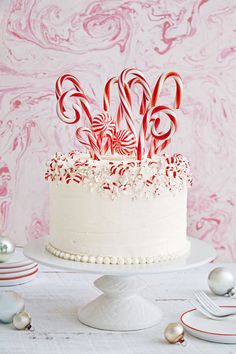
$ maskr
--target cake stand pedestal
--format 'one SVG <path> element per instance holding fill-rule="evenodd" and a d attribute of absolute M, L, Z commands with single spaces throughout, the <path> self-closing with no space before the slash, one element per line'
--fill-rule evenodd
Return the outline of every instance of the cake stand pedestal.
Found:
<path fill-rule="evenodd" d="M 45 242 L 47 242 L 47 238 L 34 240 L 27 244 L 24 250 L 24 255 L 30 259 L 44 265 L 73 271 L 100 274 L 105 274 L 94 282 L 95 287 L 102 291 L 103 293 L 79 311 L 78 316 L 79 320 L 84 324 L 98 329 L 120 331 L 138 330 L 153 326 L 161 320 L 162 314 L 158 307 L 138 293 L 145 288 L 146 284 L 144 280 L 139 278 L 138 275 L 144 275 L 184 270 L 202 265 L 208 263 L 214 259 L 216 255 L 213 247 L 205 242 L 195 239 L 189 238 L 191 245 L 191 249 L 189 253 L 182 257 L 169 263 L 157 264 L 133 265 L 111 265 L 82 263 L 58 258 L 49 253 L 45 249 Z"/>

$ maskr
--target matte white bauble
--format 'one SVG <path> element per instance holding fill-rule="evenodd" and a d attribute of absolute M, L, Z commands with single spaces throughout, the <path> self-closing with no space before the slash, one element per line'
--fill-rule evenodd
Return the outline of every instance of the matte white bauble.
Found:
<path fill-rule="evenodd" d="M 14 253 L 15 251 L 15 246 L 14 244 L 8 237 L 0 236 L 0 262 L 5 262 L 9 260 Z"/>
<path fill-rule="evenodd" d="M 208 284 L 211 291 L 217 295 L 223 296 L 226 295 L 233 296 L 235 293 L 235 287 L 234 289 L 235 282 L 233 274 L 228 270 L 225 268 L 221 267 L 217 267 L 210 272 L 208 276 Z"/>
<path fill-rule="evenodd" d="M 23 310 L 25 305 L 25 304 L 24 300 L 22 296 L 15 292 L 10 290 L 8 290 L 0 292 L 0 321 L 4 323 L 11 323 L 15 314 Z"/>
<path fill-rule="evenodd" d="M 21 312 L 17 314 L 13 317 L 13 324 L 16 329 L 21 330 L 30 330 L 32 326 L 31 325 L 31 315 L 29 313 L 25 312 Z"/>

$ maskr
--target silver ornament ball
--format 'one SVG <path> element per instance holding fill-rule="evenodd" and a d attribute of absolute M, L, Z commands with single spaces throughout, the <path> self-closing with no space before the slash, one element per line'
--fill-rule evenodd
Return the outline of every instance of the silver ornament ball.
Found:
<path fill-rule="evenodd" d="M 210 272 L 208 276 L 208 284 L 211 291 L 217 295 L 223 296 L 225 295 L 229 295 L 231 296 L 235 294 L 235 290 L 234 285 L 235 285 L 234 278 L 233 274 L 230 271 L 223 267 L 217 267 Z"/>
<path fill-rule="evenodd" d="M 183 343 L 185 342 L 184 337 L 184 330 L 182 325 L 178 323 L 169 323 L 165 329 L 164 334 L 165 339 L 170 343 L 173 344 L 179 343 Z"/>
<path fill-rule="evenodd" d="M 0 236 L 0 262 L 5 262 L 9 260 L 14 253 L 15 251 L 15 246 L 14 244 L 8 237 Z"/>
<path fill-rule="evenodd" d="M 11 323 L 15 314 L 23 310 L 25 305 L 25 303 L 23 297 L 19 294 L 15 292 L 10 290 L 5 290 L 7 291 L 2 291 L 0 294 L 0 322 L 7 323 Z"/>
<path fill-rule="evenodd" d="M 14 327 L 18 330 L 30 330 L 32 326 L 31 325 L 31 321 L 32 319 L 30 314 L 26 312 L 21 312 L 17 314 L 13 317 L 13 323 Z"/>

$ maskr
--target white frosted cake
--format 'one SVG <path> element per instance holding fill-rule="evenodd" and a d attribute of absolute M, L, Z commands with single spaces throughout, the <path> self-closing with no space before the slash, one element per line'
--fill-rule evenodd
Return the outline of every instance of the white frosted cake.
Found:
<path fill-rule="evenodd" d="M 149 153 L 145 154 L 145 150 L 142 146 L 142 135 L 139 139 L 130 134 L 131 139 L 119 141 L 117 137 L 117 128 L 110 129 L 110 133 L 104 137 L 104 133 L 97 136 L 97 140 L 92 140 L 98 134 L 95 128 L 89 131 L 87 142 L 82 137 L 81 129 L 87 134 L 88 128 L 77 128 L 76 136 L 82 144 L 89 148 L 89 154 L 73 151 L 67 154 L 56 153 L 48 163 L 48 167 L 45 177 L 50 183 L 50 234 L 46 249 L 54 255 L 68 260 L 103 264 L 140 264 L 170 261 L 188 252 L 190 246 L 186 236 L 187 220 L 187 189 L 191 182 L 191 175 L 188 162 L 180 153 L 169 156 L 162 151 L 167 144 L 163 143 L 170 138 L 171 129 L 173 130 L 173 119 L 167 133 L 160 132 L 157 139 L 163 144 L 151 148 L 150 138 L 148 139 Z M 66 91 L 72 96 L 73 92 L 81 92 L 78 83 L 75 90 Z M 67 120 L 66 112 L 62 103 L 59 109 Z M 111 127 L 111 121 L 106 117 L 106 129 Z M 59 87 L 57 94 L 59 98 L 59 105 L 62 94 Z M 90 126 L 97 127 L 93 120 Z M 165 114 L 171 109 L 165 107 Z M 164 134 L 168 139 L 160 139 Z M 153 154 L 149 152 L 152 148 Z"/>

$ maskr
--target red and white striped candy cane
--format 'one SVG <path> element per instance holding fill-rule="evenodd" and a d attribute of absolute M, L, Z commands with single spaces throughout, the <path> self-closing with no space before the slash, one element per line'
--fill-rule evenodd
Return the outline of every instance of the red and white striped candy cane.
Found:
<path fill-rule="evenodd" d="M 170 123 L 170 127 L 167 132 L 158 132 L 158 127 L 160 123 L 160 118 L 151 118 L 150 122 L 152 122 L 153 123 L 151 129 L 151 134 L 154 139 L 153 142 L 150 147 L 148 155 L 149 158 L 152 158 L 153 154 L 157 154 L 161 151 L 163 151 L 170 142 L 173 135 L 176 132 L 177 128 L 177 118 L 174 112 L 174 111 L 167 107 L 163 106 L 159 106 L 156 110 L 154 108 L 153 114 L 159 113 L 161 112 L 165 114 L 164 118 L 165 117 L 168 117 Z M 158 120 L 158 124 L 156 124 L 156 120 Z"/>
<path fill-rule="evenodd" d="M 152 108 L 154 106 L 156 106 L 161 91 L 165 82 L 168 78 L 173 78 L 175 81 L 176 87 L 175 104 L 174 106 L 177 110 L 180 106 L 181 100 L 183 92 L 183 85 L 182 80 L 179 74 L 175 72 L 169 72 L 167 73 L 163 73 L 158 79 L 154 88 L 152 96 L 151 104 Z"/>
<path fill-rule="evenodd" d="M 67 81 L 71 82 L 76 90 L 82 93 L 83 93 L 83 90 L 79 81 L 76 77 L 70 74 L 65 74 L 61 76 L 60 76 L 56 82 L 56 86 L 55 89 L 57 98 L 59 98 L 63 93 L 62 86 L 65 81 Z"/>
<path fill-rule="evenodd" d="M 111 86 L 117 84 L 118 82 L 118 77 L 112 77 L 112 78 L 108 80 L 105 86 L 103 96 L 103 107 L 105 112 L 107 112 L 110 110 L 111 92 Z M 116 116 L 116 121 L 118 129 L 119 128 L 121 124 L 122 118 L 122 108 L 119 104 Z"/>
<path fill-rule="evenodd" d="M 58 99 L 57 106 L 57 113 L 59 118 L 64 122 L 68 124 L 73 124 L 77 123 L 80 119 L 82 114 L 82 110 L 83 110 L 89 120 L 90 124 L 92 122 L 91 111 L 90 105 L 86 96 L 82 93 L 75 90 L 65 91 Z M 65 103 L 71 101 L 72 99 L 72 107 L 74 111 L 74 117 L 71 118 L 66 112 L 66 107 Z M 80 105 L 79 104 L 74 102 L 73 99 L 75 98 L 79 101 Z"/>
<path fill-rule="evenodd" d="M 88 128 L 84 127 L 81 127 L 76 130 L 76 137 L 82 145 L 83 145 L 90 150 L 91 157 L 95 160 L 100 160 L 100 151 L 99 147 L 97 143 L 97 139 L 93 132 Z M 87 139 L 87 140 L 82 136 L 85 135 Z"/>
<path fill-rule="evenodd" d="M 170 140 L 172 136 L 175 132 L 177 128 L 177 119 L 175 113 L 169 108 L 165 106 L 157 106 L 149 109 L 144 116 L 140 130 L 137 151 L 137 159 L 140 161 L 145 153 L 148 133 L 149 128 L 150 129 L 151 137 L 154 139 L 151 143 L 149 151 L 147 156 L 151 159 L 154 151 L 155 155 L 157 153 L 165 148 L 167 144 Z M 157 130 L 160 124 L 161 119 L 160 117 L 160 113 L 164 113 L 167 118 L 169 119 L 170 123 L 170 127 L 167 132 L 161 132 Z M 159 113 L 158 117 L 155 118 L 154 115 L 158 114 Z M 161 141 L 161 144 L 158 143 Z"/>
<path fill-rule="evenodd" d="M 136 149 L 136 139 L 132 132 L 129 130 L 125 129 L 117 132 L 115 134 L 113 138 L 113 148 L 116 153 L 123 155 L 131 155 Z"/>
<path fill-rule="evenodd" d="M 149 87 L 146 80 L 144 76 L 140 71 L 133 68 L 129 68 L 131 69 L 127 69 L 123 70 L 120 76 L 118 81 L 119 93 L 123 112 L 129 129 L 133 134 L 136 138 L 137 137 L 136 130 L 134 125 L 132 109 L 132 102 L 130 88 L 127 80 L 127 76 L 130 75 L 135 76 L 133 77 L 137 79 L 133 81 L 135 82 L 139 82 L 144 88 L 144 93 L 148 100 L 148 95 L 151 95 Z M 145 103 L 141 104 L 142 108 L 144 108 L 144 104 Z M 130 85 L 132 86 L 132 80 Z"/>
<path fill-rule="evenodd" d="M 141 86 L 143 90 L 143 96 L 141 102 L 140 108 L 140 112 L 138 112 L 142 115 L 146 113 L 147 108 L 148 104 L 151 100 L 151 91 L 149 86 L 145 78 L 141 79 L 138 76 L 133 78 L 128 82 L 128 86 L 131 88 L 136 84 L 142 85 Z"/>

